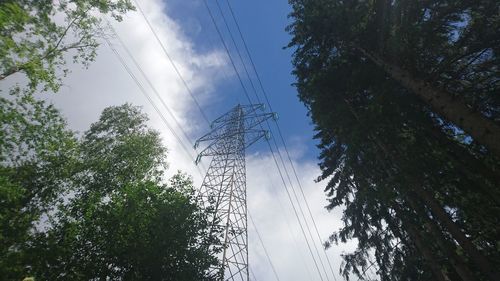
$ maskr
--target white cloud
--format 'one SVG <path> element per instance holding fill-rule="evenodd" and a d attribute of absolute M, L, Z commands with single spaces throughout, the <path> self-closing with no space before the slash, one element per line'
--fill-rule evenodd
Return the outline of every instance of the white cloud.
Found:
<path fill-rule="evenodd" d="M 256 222 L 258 230 L 262 237 L 281 280 L 320 280 L 317 271 L 305 242 L 304 238 L 280 175 L 270 153 L 247 155 L 247 181 L 249 209 Z M 325 183 L 316 183 L 312 180 L 319 175 L 319 168 L 312 162 L 296 162 L 293 151 L 301 151 L 301 144 L 297 147 L 290 147 L 290 151 L 306 198 L 317 226 L 321 239 L 325 240 L 332 232 L 340 227 L 340 211 L 330 213 L 324 208 L 326 201 L 323 191 Z M 274 280 L 271 269 L 267 262 L 264 251 L 260 245 L 255 231 L 251 225 L 249 226 L 250 262 L 257 276 L 264 276 L 264 280 Z M 329 277 L 323 280 L 333 280 L 332 275 L 309 214 L 292 171 L 291 167 L 287 167 L 294 188 L 301 205 L 312 235 L 312 241 L 315 243 Z M 352 248 L 353 244 L 340 247 L 334 246 L 326 251 L 337 279 L 340 280 L 338 269 L 341 261 L 339 257 L 341 252 Z M 306 227 L 287 176 L 282 170 L 284 179 L 287 184 L 291 197 L 297 209 L 297 213 L 302 222 L 306 234 L 309 238 L 309 232 Z M 318 258 L 314 247 L 311 243 L 311 247 L 323 276 L 323 268 Z"/>
<path fill-rule="evenodd" d="M 165 142 L 169 149 L 169 160 L 172 172 L 178 169 L 185 171 L 193 175 L 197 186 L 201 185 L 202 175 L 192 163 L 196 152 L 187 144 L 193 158 L 188 157 L 179 142 L 166 127 L 112 52 L 109 47 L 104 44 L 99 48 L 97 60 L 86 70 L 76 66 L 72 68 L 72 73 L 64 80 L 65 84 L 59 93 L 44 96 L 54 102 L 67 118 L 70 127 L 81 132 L 87 129 L 91 123 L 96 121 L 101 111 L 107 106 L 120 105 L 126 102 L 143 106 L 144 111 L 151 117 L 150 125 L 160 131 Z M 300 229 L 277 170 L 270 154 L 266 152 L 247 156 L 247 170 L 248 206 L 276 268 L 281 280 L 320 280 L 306 246 Z M 135 57 L 182 127 L 189 135 L 191 140 L 205 133 L 208 128 L 204 120 L 202 120 L 193 101 L 140 14 L 135 12 L 126 15 L 123 22 L 114 25 L 118 33 Z M 198 53 L 181 27 L 163 12 L 169 9 L 162 0 L 140 1 L 141 6 L 182 75 L 202 106 L 206 106 L 209 101 L 216 102 L 224 98 L 216 96 L 215 90 L 220 79 L 229 79 L 227 58 L 220 49 L 206 53 Z M 321 235 L 323 240 L 340 227 L 340 212 L 328 213 L 324 207 L 326 201 L 323 193 L 324 183 L 317 184 L 312 181 L 320 174 L 315 162 L 302 161 L 294 163 Z M 251 224 L 249 230 L 250 265 L 258 280 L 275 280 L 273 274 Z M 175 127 L 175 122 L 167 113 L 137 70 L 130 59 L 125 59 L 170 123 Z M 290 152 L 293 159 L 299 159 L 304 151 L 304 142 L 299 136 L 290 140 Z M 340 261 L 339 254 L 347 248 L 334 247 L 327 252 L 336 275 Z M 326 260 L 313 228 L 313 241 L 318 245 L 325 266 Z M 114 40 L 114 44 L 122 55 L 126 57 L 124 50 L 118 46 L 118 42 Z M 209 164 L 208 159 L 203 159 L 205 167 Z M 182 136 L 177 126 L 175 130 Z M 294 177 L 290 174 L 296 188 Z"/>
<path fill-rule="evenodd" d="M 119 43 L 118 39 L 113 39 L 112 43 L 119 52 L 154 102 L 190 152 L 191 158 L 187 156 L 181 144 L 165 125 L 161 118 L 144 96 L 109 47 L 104 42 L 98 51 L 99 55 L 96 61 L 90 65 L 89 69 L 82 69 L 78 66 L 72 67 L 72 72 L 64 81 L 65 85 L 57 95 L 48 96 L 63 112 L 72 128 L 81 131 L 87 130 L 91 122 L 96 121 L 100 113 L 105 107 L 129 102 L 135 105 L 140 105 L 149 116 L 151 126 L 160 131 L 169 151 L 169 159 L 173 172 L 178 169 L 189 172 L 194 176 L 197 183 L 201 182 L 201 175 L 193 165 L 193 161 L 196 152 L 191 149 L 194 137 L 199 136 L 207 126 L 202 119 L 195 117 L 200 115 L 191 97 L 151 31 L 139 12 L 131 12 L 126 15 L 123 22 L 114 24 L 115 29 L 142 69 L 174 116 L 175 120 L 168 113 Z M 227 66 L 219 50 L 206 53 L 197 53 L 189 39 L 182 33 L 182 29 L 163 12 L 167 10 L 163 1 L 153 1 L 140 1 L 140 5 L 177 68 L 199 102 L 206 105 L 209 96 L 213 94 L 219 79 L 216 74 Z M 189 137 L 192 142 L 186 141 L 180 127 Z"/>

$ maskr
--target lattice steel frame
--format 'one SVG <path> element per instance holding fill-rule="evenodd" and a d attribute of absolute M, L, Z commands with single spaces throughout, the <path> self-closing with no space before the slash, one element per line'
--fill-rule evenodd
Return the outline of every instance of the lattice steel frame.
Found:
<path fill-rule="evenodd" d="M 199 197 L 212 223 L 211 235 L 215 233 L 222 233 L 221 244 L 212 246 L 223 248 L 220 255 L 221 267 L 211 269 L 211 274 L 216 274 L 220 280 L 249 280 L 248 255 L 247 208 L 245 158 L 245 149 L 260 139 L 269 137 L 269 133 L 261 129 L 261 123 L 277 115 L 263 112 L 264 106 L 259 104 L 257 105 L 237 105 L 231 110 L 214 121 L 211 126 L 213 130 L 196 141 L 195 148 L 202 142 L 208 142 L 206 148 L 201 151 L 196 160 L 197 164 L 203 156 L 213 156 L 199 193 Z"/>

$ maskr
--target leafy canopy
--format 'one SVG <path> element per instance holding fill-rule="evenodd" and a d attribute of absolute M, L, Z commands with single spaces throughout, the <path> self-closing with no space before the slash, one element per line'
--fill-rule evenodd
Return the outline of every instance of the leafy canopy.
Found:
<path fill-rule="evenodd" d="M 95 59 L 98 42 L 98 37 L 104 36 L 101 26 L 101 15 L 108 14 L 120 22 L 124 13 L 134 8 L 129 0 L 105 0 L 101 1 L 89 0 L 63 0 L 59 1 L 41 0 L 8 0 L 0 2 L 0 81 L 15 73 L 21 72 L 25 74 L 29 81 L 29 88 L 35 89 L 39 86 L 46 90 L 57 91 L 61 84 L 61 69 L 65 75 L 68 71 L 64 67 L 68 56 L 71 56 L 73 62 L 82 64 L 86 66 Z"/>
<path fill-rule="evenodd" d="M 207 272 L 208 267 L 218 264 L 212 248 L 207 218 L 196 202 L 192 182 L 189 176 L 179 172 L 169 180 L 165 180 L 166 151 L 157 132 L 147 127 L 147 118 L 138 107 L 127 105 L 106 108 L 97 122 L 79 140 L 68 130 L 58 111 L 42 102 L 21 95 L 16 101 L 2 100 L 3 126 L 9 134 L 0 143 L 2 162 L 0 178 L 0 201 L 4 207 L 0 212 L 1 234 L 0 273 L 7 278 L 17 280 L 30 276 L 43 280 L 93 279 L 154 280 L 215 280 Z"/>

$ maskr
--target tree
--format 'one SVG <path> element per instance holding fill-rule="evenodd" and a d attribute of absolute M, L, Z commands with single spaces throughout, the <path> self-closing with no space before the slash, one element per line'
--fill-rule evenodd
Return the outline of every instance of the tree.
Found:
<path fill-rule="evenodd" d="M 30 259 L 33 269 L 29 274 L 42 279 L 55 280 L 68 278 L 90 280 L 101 278 L 131 280 L 214 280 L 204 272 L 218 261 L 210 253 L 207 245 L 208 229 L 204 215 L 194 201 L 192 194 L 187 194 L 180 190 L 190 186 L 190 180 L 185 178 L 181 187 L 159 185 L 150 181 L 126 184 L 112 194 L 106 203 L 80 203 L 86 205 L 84 216 L 77 220 L 70 216 L 64 216 L 52 230 L 38 235 L 30 252 L 39 252 Z"/>
<path fill-rule="evenodd" d="M 407 79 L 424 79 L 431 86 L 456 94 L 485 118 L 497 120 L 498 104 L 491 91 L 495 79 L 491 72 L 499 66 L 494 52 L 482 57 L 472 49 L 472 45 L 495 49 L 495 36 L 471 39 L 474 35 L 468 31 L 482 26 L 488 32 L 496 23 L 480 21 L 491 13 L 483 9 L 492 1 L 484 1 L 479 8 L 466 1 L 417 2 L 407 1 L 291 1 L 293 23 L 288 29 L 293 37 L 289 47 L 295 47 L 294 64 L 299 98 L 305 103 L 316 126 L 322 173 L 318 180 L 327 180 L 328 209 L 344 206 L 343 227 L 332 235 L 330 242 L 346 241 L 353 238 L 358 239 L 358 250 L 344 256 L 343 274 L 347 279 L 351 272 L 363 278 L 367 267 L 377 264 L 377 272 L 382 280 L 426 280 L 432 278 L 439 280 L 496 280 L 500 262 L 496 237 L 499 233 L 497 213 L 500 207 L 498 183 L 498 162 L 493 149 L 487 150 L 454 124 L 447 122 L 445 116 L 415 94 L 415 90 L 399 80 L 376 60 L 381 59 L 404 72 Z M 457 31 L 462 39 L 461 27 L 452 28 L 453 21 L 472 10 L 474 20 L 464 21 L 469 39 L 457 40 L 474 54 L 457 63 L 450 58 L 463 51 L 449 34 Z M 473 86 L 472 77 L 484 77 Z M 464 81 L 469 85 L 455 88 L 449 85 L 459 85 Z M 442 64 L 444 58 L 449 66 Z"/>
<path fill-rule="evenodd" d="M 27 226 L 19 232 L 26 238 L 14 244 L 5 243 L 6 261 L 0 255 L 0 265 L 7 278 L 16 280 L 28 276 L 45 280 L 65 280 L 69 279 L 88 280 L 100 279 L 149 280 L 215 280 L 206 270 L 217 263 L 213 248 L 208 247 L 216 241 L 208 234 L 209 226 L 204 213 L 197 204 L 191 180 L 186 174 L 178 173 L 166 183 L 164 173 L 166 166 L 166 148 L 162 145 L 159 133 L 146 127 L 147 116 L 141 113 L 139 108 L 127 104 L 122 106 L 106 108 L 100 117 L 76 144 L 75 155 L 68 166 L 62 166 L 70 173 L 58 175 L 59 183 L 50 211 L 45 213 L 46 219 L 42 220 L 38 217 L 29 218 Z M 23 189 L 12 188 L 8 190 L 29 190 L 33 183 L 18 175 L 19 184 Z M 0 178 L 1 187 L 10 186 L 11 177 Z M 5 196 L 14 205 L 18 203 L 17 194 Z M 10 214 L 8 209 L 2 209 L 1 219 Z M 35 182 L 46 174 L 34 174 Z M 28 202 L 14 210 L 21 210 L 33 202 Z M 18 214 L 12 214 L 12 219 L 24 218 Z M 20 145 L 17 140 L 10 143 L 14 146 Z M 5 223 L 12 227 L 13 219 Z M 37 125 L 39 121 L 36 117 L 32 124 Z"/>
<path fill-rule="evenodd" d="M 71 168 L 75 158 L 76 140 L 72 132 L 66 129 L 65 121 L 54 107 L 41 101 L 37 101 L 30 95 L 26 95 L 18 89 L 13 93 L 14 100 L 0 98 L 0 125 L 3 129 L 0 133 L 0 205 L 2 205 L 0 216 L 1 233 L 0 238 L 0 275 L 8 279 L 20 279 L 23 269 L 21 261 L 24 253 L 20 248 L 30 240 L 30 234 L 42 217 L 50 212 L 65 193 L 64 187 L 71 172 Z"/>
<path fill-rule="evenodd" d="M 110 14 L 115 20 L 121 20 L 122 14 L 134 8 L 129 0 L 114 0 L 96 1 L 84 0 L 44 1 L 26 0 L 19 1 L 8 0 L 0 2 L 0 81 L 16 73 L 21 72 L 25 74 L 29 81 L 29 88 L 34 89 L 41 85 L 45 90 L 57 91 L 61 83 L 58 71 L 66 64 L 66 56 L 71 56 L 73 61 L 86 65 L 95 59 L 98 42 L 98 37 L 103 35 L 102 33 L 100 14 Z M 63 69 L 64 75 L 68 69 Z"/>
<path fill-rule="evenodd" d="M 316 56 L 318 60 L 309 67 L 321 68 L 338 55 L 352 54 L 364 57 L 386 74 L 387 78 L 393 79 L 428 105 L 430 109 L 442 118 L 458 127 L 488 149 L 493 154 L 500 158 L 500 129 L 498 118 L 499 98 L 495 93 L 498 88 L 497 74 L 499 37 L 496 32 L 500 27 L 496 11 L 498 7 L 496 2 L 487 0 L 478 2 L 464 1 L 431 1 L 412 3 L 405 1 L 392 1 L 383 0 L 363 2 L 321 0 L 323 1 L 291 1 L 294 11 L 291 16 L 297 19 L 289 28 L 295 36 L 289 46 L 299 46 L 296 58 L 309 60 Z"/>

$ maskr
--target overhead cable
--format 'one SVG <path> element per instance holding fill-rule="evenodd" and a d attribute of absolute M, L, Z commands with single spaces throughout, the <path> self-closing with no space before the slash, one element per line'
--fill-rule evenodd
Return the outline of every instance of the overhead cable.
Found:
<path fill-rule="evenodd" d="M 267 141 L 270 150 L 273 157 L 275 163 L 277 167 L 281 178 L 287 192 L 288 197 L 292 206 L 296 217 L 307 245 L 316 268 L 319 276 L 322 281 L 323 277 L 322 275 L 315 257 L 310 245 L 309 240 L 302 225 L 301 221 L 299 217 L 292 199 L 278 163 L 274 154 L 274 152 L 269 141 Z M 251 99 L 239 73 L 225 41 L 212 13 L 206 1 L 207 0 L 203 0 L 203 1 L 211 19 L 228 56 L 230 60 L 234 70 L 243 89 L 245 95 L 250 103 L 252 103 Z"/>
<path fill-rule="evenodd" d="M 162 121 L 178 141 L 181 145 L 187 156 L 192 159 L 194 164 L 194 159 L 189 150 L 176 132 L 162 113 L 148 94 L 143 86 L 129 67 L 124 59 L 116 49 L 110 41 L 110 40 L 106 38 L 106 42 L 112 51 L 118 59 L 123 67 L 135 83 L 142 93 L 146 98 L 160 117 Z M 203 178 L 203 174 L 199 167 L 197 166 L 201 177 Z"/>
<path fill-rule="evenodd" d="M 301 215 L 304 221 L 308 233 L 310 238 L 314 241 L 312 233 L 303 210 L 289 174 L 282 156 L 275 139 L 273 139 L 274 144 L 279 158 L 283 166 L 284 171 L 289 183 L 290 183 L 291 189 L 296 201 Z M 237 53 L 242 63 L 248 79 L 251 85 L 255 95 L 260 104 L 260 99 L 246 66 L 235 39 L 229 27 L 229 25 L 219 4 L 217 0 L 215 2 L 232 41 L 235 47 Z M 321 257 L 316 243 L 313 243 L 313 246 L 318 257 L 320 264 L 326 277 L 328 275 L 325 266 Z M 233 17 L 240 33 L 240 36 L 243 38 L 235 17 Z M 266 122 L 270 131 L 271 129 L 269 123 L 270 122 Z M 307 201 L 305 201 L 308 208 L 309 208 Z M 332 270 L 332 274 L 335 279 L 335 276 Z M 246 51 L 248 49 L 245 43 Z M 306 200 L 304 195 L 302 199 Z M 322 244 L 321 239 L 320 239 L 319 243 Z M 328 258 L 325 251 L 325 256 Z M 247 55 L 251 58 L 250 54 Z M 311 218 L 314 219 L 311 214 Z M 330 267 L 331 270 L 331 264 Z"/>
<path fill-rule="evenodd" d="M 186 81 L 181 74 L 179 70 L 166 48 L 162 42 L 151 24 L 149 20 L 146 16 L 141 7 L 136 0 L 133 0 L 140 13 L 146 22 L 149 28 L 158 42 L 166 56 L 170 62 L 175 71 L 181 80 L 188 93 L 189 93 L 191 97 L 200 111 L 203 117 L 207 123 L 210 123 L 209 120 L 203 111 L 202 108 L 195 97 L 192 91 L 189 87 Z"/>
<path fill-rule="evenodd" d="M 273 272 L 276 279 L 276 280 L 280 281 L 280 279 L 279 277 L 272 261 L 266 247 L 258 230 L 250 212 L 251 211 L 248 211 L 250 220 L 253 226 L 258 237 L 258 239 L 263 249 L 267 259 L 271 266 L 271 268 Z"/>
<path fill-rule="evenodd" d="M 160 102 L 167 111 L 170 116 L 177 126 L 181 131 L 184 137 L 189 143 L 193 144 L 190 139 L 186 132 L 181 125 L 173 112 L 163 99 L 154 85 L 143 70 L 139 63 L 137 61 L 132 53 L 125 43 L 110 23 L 108 21 L 108 26 L 113 34 L 127 54 L 131 59 L 136 68 L 137 68 L 146 81 L 149 86 L 153 91 L 155 95 L 160 101 Z M 203 166 L 202 166 L 205 170 L 207 169 Z"/>
<path fill-rule="evenodd" d="M 300 213 L 303 219 L 306 226 L 306 229 L 312 241 L 314 241 L 314 239 L 310 228 L 296 192 L 282 156 L 275 139 L 273 139 L 274 144 L 280 160 L 282 164 L 287 178 L 290 184 L 293 194 L 298 205 Z M 222 9 L 217 0 L 215 2 L 227 29 L 231 39 L 235 47 L 237 53 L 242 63 L 248 79 L 249 80 L 255 95 L 260 104 L 260 99 L 256 89 L 248 72 L 246 66 L 235 39 L 229 27 L 229 25 L 225 17 Z M 326 277 L 328 274 L 322 260 L 316 243 L 313 243 L 313 245 L 319 260 Z M 270 131 L 272 129 L 266 119 L 266 123 Z M 239 25 L 235 19 L 235 17 L 233 17 L 237 25 L 239 32 Z M 243 38 L 241 31 L 239 36 Z M 321 239 L 320 239 L 319 243 L 322 244 Z M 305 196 L 303 196 L 303 200 L 305 200 Z M 306 202 L 307 207 L 309 207 L 306 200 Z M 325 251 L 325 256 L 328 258 Z M 250 54 L 247 55 L 251 58 Z M 311 214 L 311 218 L 314 219 Z M 334 275 L 333 272 L 332 270 L 332 275 Z M 272 111 L 271 106 L 270 109 Z M 330 267 L 331 270 L 331 264 Z"/>
<path fill-rule="evenodd" d="M 265 98 L 267 104 L 271 112 L 273 111 L 267 93 L 264 88 L 258 72 L 248 47 L 245 40 L 237 19 L 230 3 L 228 0 L 226 1 L 228 8 L 237 28 L 239 34 L 244 46 L 244 48 L 248 56 L 261 90 Z M 299 189 L 304 200 L 308 211 L 312 221 L 320 243 L 323 241 L 320 236 L 318 228 L 308 202 L 303 191 L 302 185 L 299 179 L 288 149 L 277 120 L 274 121 L 278 130 L 279 135 L 291 166 L 297 182 L 299 186 Z M 330 261 L 325 249 L 323 249 L 331 272 L 335 280 L 336 278 Z"/>

